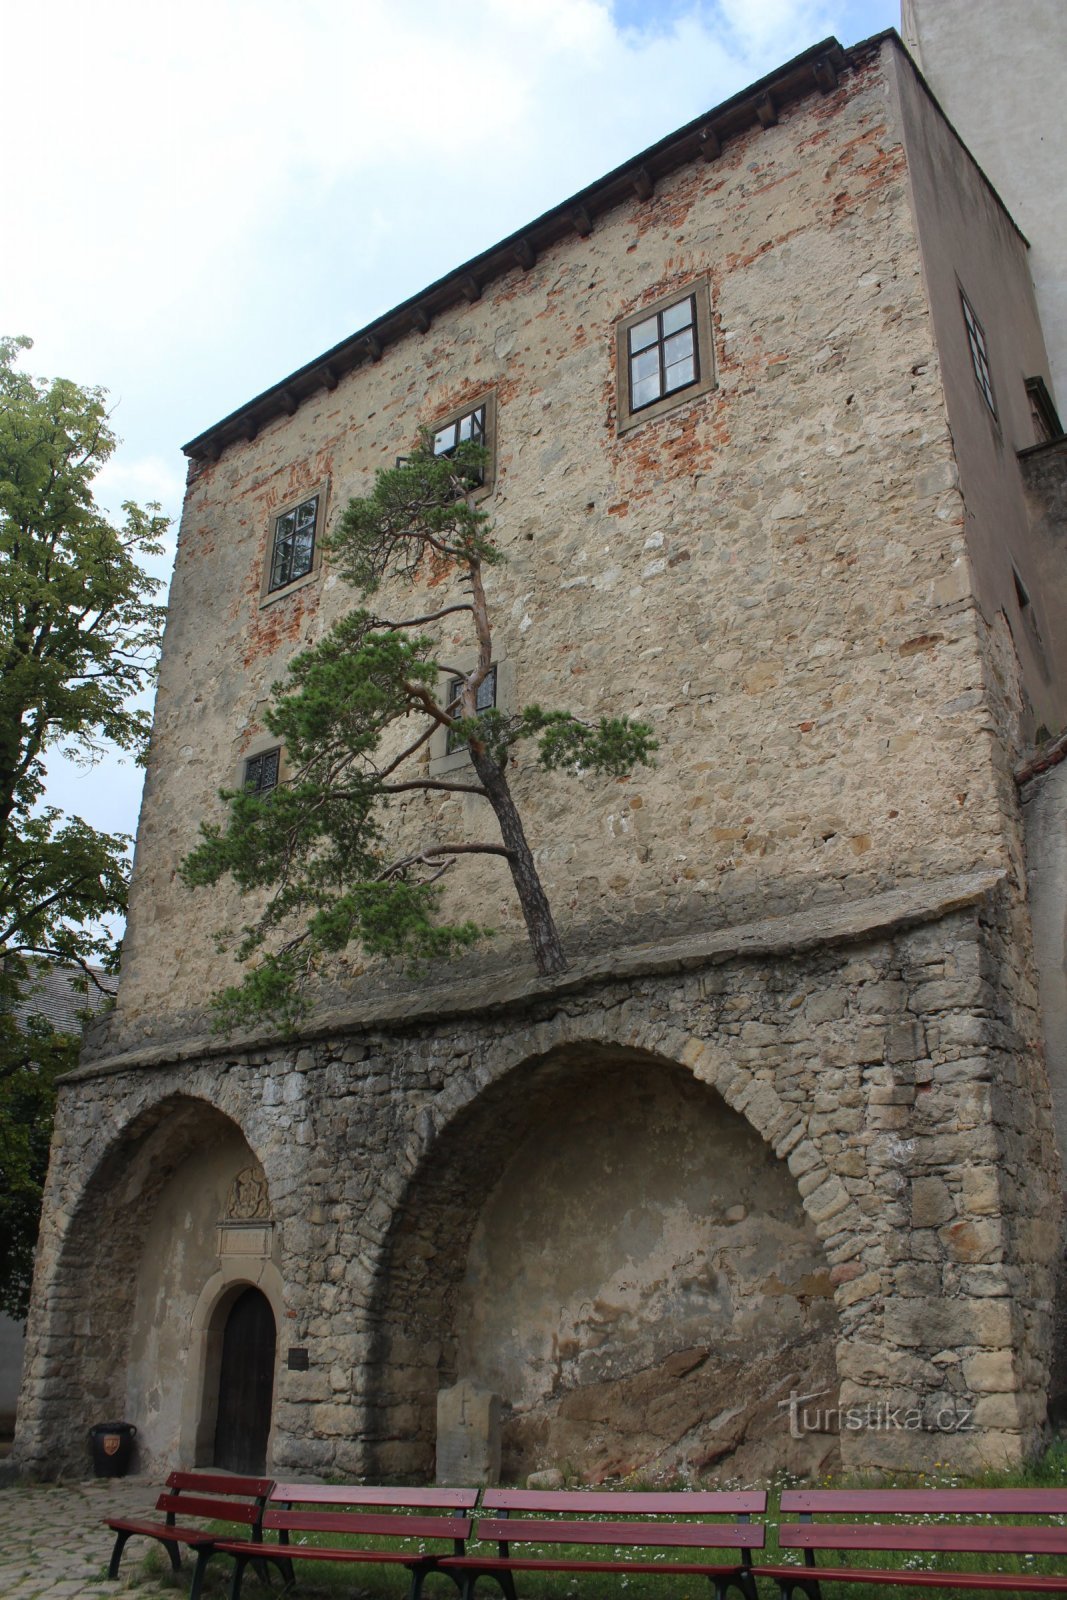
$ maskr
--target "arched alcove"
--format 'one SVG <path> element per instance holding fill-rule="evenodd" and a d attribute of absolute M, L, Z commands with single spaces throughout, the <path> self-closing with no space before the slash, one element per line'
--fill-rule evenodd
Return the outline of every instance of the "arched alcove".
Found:
<path fill-rule="evenodd" d="M 587 1479 L 634 1472 L 743 1473 L 781 1465 L 809 1471 L 835 1459 L 836 1442 L 820 1436 L 789 1440 L 789 1393 L 835 1392 L 838 1320 L 824 1252 L 787 1168 L 744 1118 L 686 1069 L 643 1051 L 574 1043 L 522 1065 L 488 1088 L 432 1142 L 400 1205 L 382 1262 L 374 1309 L 377 1332 L 369 1417 L 376 1471 L 431 1471 L 438 1390 L 463 1378 L 502 1396 L 504 1472 L 510 1479 L 544 1466 L 568 1466 Z"/>
<path fill-rule="evenodd" d="M 236 1122 L 205 1100 L 176 1094 L 140 1113 L 112 1137 L 78 1200 L 62 1250 L 56 1278 L 61 1292 L 49 1336 L 63 1352 L 80 1399 L 75 1407 L 69 1385 L 56 1386 L 54 1399 L 71 1465 L 80 1465 L 84 1447 L 83 1426 L 104 1419 L 124 1419 L 137 1425 L 139 1467 L 150 1471 L 158 1464 L 192 1463 L 197 1427 L 189 1407 L 203 1402 L 203 1349 L 197 1340 L 196 1316 L 209 1282 L 256 1281 L 270 1269 L 276 1281 L 273 1298 L 280 1303 L 280 1277 L 272 1264 L 273 1230 L 263 1172 Z"/>

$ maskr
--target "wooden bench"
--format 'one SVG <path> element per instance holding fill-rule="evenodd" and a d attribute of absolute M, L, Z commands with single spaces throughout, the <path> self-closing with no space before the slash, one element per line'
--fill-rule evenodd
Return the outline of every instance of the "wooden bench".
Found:
<path fill-rule="evenodd" d="M 163 1543 L 175 1573 L 180 1573 L 182 1547 L 198 1553 L 189 1600 L 199 1600 L 206 1563 L 218 1540 L 227 1535 L 191 1524 L 188 1518 L 228 1523 L 251 1529 L 251 1540 L 259 1541 L 264 1510 L 274 1480 L 212 1473 L 172 1471 L 154 1507 L 164 1518 L 106 1518 L 106 1525 L 117 1533 L 107 1577 L 116 1581 L 125 1546 L 132 1536 L 144 1536 Z"/>
<path fill-rule="evenodd" d="M 480 1508 L 499 1515 L 479 1518 L 476 1530 L 477 1541 L 498 1546 L 495 1556 L 478 1550 L 441 1560 L 438 1566 L 460 1583 L 463 1600 L 471 1600 L 479 1577 L 493 1578 L 508 1600 L 515 1600 L 514 1573 L 551 1572 L 574 1574 L 667 1574 L 709 1578 L 719 1600 L 733 1584 L 750 1600 L 757 1600 L 751 1572 L 751 1550 L 763 1548 L 765 1527 L 750 1522 L 751 1514 L 766 1511 L 766 1492 L 661 1492 L 533 1491 L 486 1489 Z M 612 1556 L 573 1556 L 566 1550 L 580 1545 L 613 1546 Z M 513 1554 L 515 1545 L 555 1547 L 549 1554 Z M 691 1553 L 691 1559 L 671 1561 L 652 1557 L 655 1550 Z M 707 1560 L 710 1550 L 731 1552 L 728 1559 Z M 713 1516 L 728 1516 L 730 1521 L 712 1522 Z"/>
<path fill-rule="evenodd" d="M 783 1600 L 790 1600 L 796 1589 L 816 1600 L 827 1583 L 900 1585 L 909 1587 L 1067 1593 L 1067 1570 L 1049 1575 L 1022 1570 L 990 1572 L 904 1567 L 899 1560 L 909 1555 L 1067 1556 L 1067 1526 L 1049 1521 L 1017 1523 L 947 1520 L 965 1517 L 1062 1518 L 1067 1516 L 1067 1489 L 963 1489 L 938 1490 L 792 1490 L 781 1493 L 780 1516 L 799 1516 L 796 1522 L 779 1522 L 779 1548 L 803 1551 L 805 1564 L 756 1567 L 756 1576 L 775 1579 Z M 898 1558 L 890 1567 L 816 1563 L 817 1554 L 842 1557 L 850 1552 L 879 1552 Z M 893 1517 L 893 1522 L 845 1521 L 813 1522 L 815 1515 L 837 1518 Z"/>
<path fill-rule="evenodd" d="M 427 1574 L 439 1568 L 445 1555 L 462 1556 L 470 1531 L 479 1489 L 415 1488 L 276 1483 L 262 1520 L 263 1541 L 219 1538 L 210 1554 L 228 1554 L 236 1560 L 230 1600 L 237 1600 L 248 1563 L 277 1565 L 286 1583 L 292 1583 L 294 1564 L 315 1561 L 406 1566 L 411 1576 L 409 1600 L 418 1600 Z M 365 1541 L 357 1546 L 330 1544 L 293 1544 L 292 1535 L 335 1535 Z M 381 1541 L 431 1541 L 443 1546 L 437 1551 L 398 1547 Z M 267 1542 L 272 1533 L 278 1542 Z"/>

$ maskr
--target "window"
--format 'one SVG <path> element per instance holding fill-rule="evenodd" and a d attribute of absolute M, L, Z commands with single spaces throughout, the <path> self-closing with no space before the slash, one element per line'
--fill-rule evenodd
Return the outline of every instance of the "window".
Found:
<path fill-rule="evenodd" d="M 497 670 L 494 663 L 476 691 L 476 709 L 478 713 L 495 707 L 497 692 Z M 465 677 L 451 677 L 448 683 L 446 704 L 451 705 L 459 695 L 466 680 Z M 452 729 L 446 729 L 446 755 L 466 748 L 466 741 L 457 737 Z"/>
<path fill-rule="evenodd" d="M 280 780 L 281 754 L 280 747 L 274 747 L 248 757 L 244 764 L 243 786 L 251 791 L 258 797 L 266 794 L 276 788 Z"/>
<path fill-rule="evenodd" d="M 469 442 L 485 446 L 486 439 L 486 408 L 484 404 L 454 419 L 435 431 L 433 441 L 434 456 L 446 457 L 454 454 L 459 444 Z"/>
<path fill-rule="evenodd" d="M 662 299 L 623 320 L 617 328 L 617 349 L 620 432 L 708 391 L 715 385 L 708 284 L 698 283 L 686 293 Z"/>
<path fill-rule="evenodd" d="M 454 772 L 462 781 L 470 781 L 470 756 L 466 741 L 455 739 L 448 728 L 438 727 L 430 739 L 430 777 L 442 777 Z M 480 713 L 495 707 L 505 712 L 516 705 L 514 665 L 501 650 L 477 692 L 477 709 Z M 448 705 L 455 699 L 466 678 L 477 667 L 478 655 L 474 648 L 450 652 L 449 673 L 438 680 L 437 693 L 441 705 Z"/>
<path fill-rule="evenodd" d="M 482 499 L 491 492 L 495 478 L 495 448 L 496 414 L 495 394 L 487 393 L 467 403 L 461 408 L 431 421 L 429 428 L 434 455 L 443 458 L 453 455 L 461 444 L 469 442 L 480 445 L 488 452 L 482 467 L 472 477 L 471 488 L 476 499 Z"/>
<path fill-rule="evenodd" d="M 1063 431 L 1056 408 L 1042 378 L 1038 376 L 1024 380 L 1029 402 L 1036 443 L 1041 444 L 1063 437 Z"/>
<path fill-rule="evenodd" d="M 992 415 L 997 417 L 997 409 L 993 389 L 987 346 L 984 331 L 966 297 L 961 290 L 961 301 L 974 373 L 985 400 Z"/>
<path fill-rule="evenodd" d="M 286 509 L 274 518 L 268 566 L 264 582 L 263 599 L 267 598 L 309 577 L 317 565 L 320 511 L 324 502 L 324 492 L 320 490 Z"/>

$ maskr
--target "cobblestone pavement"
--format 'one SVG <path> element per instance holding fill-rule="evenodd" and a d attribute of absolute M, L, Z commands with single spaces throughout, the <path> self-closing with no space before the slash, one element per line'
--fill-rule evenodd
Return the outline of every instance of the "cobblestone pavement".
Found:
<path fill-rule="evenodd" d="M 109 1583 L 105 1576 L 113 1538 L 101 1519 L 107 1516 L 137 1514 L 153 1506 L 159 1486 L 148 1479 L 131 1478 L 122 1480 L 96 1480 L 64 1485 L 13 1486 L 0 1489 L 0 1597 L 4 1600 L 87 1600 L 91 1597 L 111 1597 L 132 1593 L 147 1600 L 163 1595 L 172 1600 L 186 1593 L 191 1571 L 187 1564 L 186 1579 L 179 1588 L 161 1579 L 170 1574 L 163 1549 L 139 1540 L 127 1548 L 119 1583 Z"/>

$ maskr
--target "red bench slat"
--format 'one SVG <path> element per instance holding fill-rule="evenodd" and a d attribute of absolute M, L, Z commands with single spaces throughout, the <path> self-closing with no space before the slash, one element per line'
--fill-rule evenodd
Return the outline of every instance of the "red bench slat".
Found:
<path fill-rule="evenodd" d="M 436 1518 L 408 1514 L 381 1515 L 323 1511 L 290 1510 L 286 1511 L 268 1508 L 263 1520 L 264 1531 L 292 1531 L 348 1533 L 357 1536 L 377 1538 L 426 1538 L 448 1540 L 470 1537 L 471 1519 L 452 1516 Z"/>
<path fill-rule="evenodd" d="M 763 1491 L 692 1491 L 644 1492 L 640 1491 L 528 1490 L 486 1489 L 482 1499 L 482 1510 L 571 1511 L 595 1514 L 629 1513 L 634 1515 L 659 1514 L 671 1516 L 721 1514 L 736 1516 L 766 1511 L 767 1493 Z"/>
<path fill-rule="evenodd" d="M 782 1524 L 779 1529 L 780 1547 L 819 1550 L 854 1550 L 952 1552 L 974 1553 L 1067 1554 L 1067 1527 L 1059 1526 L 972 1524 L 887 1525 L 883 1524 L 806 1524 Z"/>
<path fill-rule="evenodd" d="M 992 1573 L 956 1572 L 943 1569 L 935 1571 L 918 1569 L 899 1570 L 870 1567 L 854 1568 L 832 1566 L 812 1567 L 794 1566 L 753 1568 L 755 1577 L 785 1578 L 794 1581 L 807 1576 L 808 1580 L 914 1586 L 937 1588 L 993 1589 L 1013 1591 L 1040 1591 L 1063 1592 L 1067 1587 L 1067 1575 L 1028 1574 L 1024 1572 Z"/>
<path fill-rule="evenodd" d="M 257 1505 L 205 1497 L 188 1493 L 175 1494 L 163 1494 L 158 1499 L 156 1509 L 184 1517 L 201 1517 L 213 1520 L 241 1523 L 252 1525 L 259 1521 L 261 1508 Z"/>
<path fill-rule="evenodd" d="M 479 1492 L 478 1488 L 394 1488 L 385 1486 L 325 1485 L 288 1482 L 275 1484 L 271 1496 L 272 1503 L 372 1506 L 382 1505 L 417 1508 L 424 1507 L 461 1510 L 473 1510 L 477 1503 Z"/>
<path fill-rule="evenodd" d="M 781 1495 L 780 1510 L 782 1514 L 879 1514 L 1042 1515 L 1067 1514 L 1067 1489 L 961 1489 L 938 1490 L 886 1489 L 856 1490 L 784 1490 Z"/>
<path fill-rule="evenodd" d="M 607 1521 L 597 1522 L 508 1518 L 478 1520 L 477 1536 L 480 1540 L 561 1544 L 626 1544 L 634 1546 L 705 1548 L 764 1548 L 765 1527 L 756 1524 Z"/>
<path fill-rule="evenodd" d="M 248 1556 L 254 1559 L 317 1560 L 334 1560 L 380 1564 L 403 1564 L 409 1567 L 423 1565 L 438 1567 L 439 1559 L 427 1554 L 376 1549 L 365 1550 L 349 1547 L 308 1546 L 268 1544 L 220 1539 L 215 1547 L 217 1553 Z"/>
<path fill-rule="evenodd" d="M 268 1478 L 258 1478 L 219 1473 L 213 1474 L 195 1471 L 172 1471 L 166 1481 L 167 1488 L 179 1491 L 189 1489 L 209 1494 L 240 1495 L 254 1498 L 267 1496 L 273 1487 L 273 1480 Z"/>
<path fill-rule="evenodd" d="M 633 1572 L 707 1575 L 711 1574 L 726 1575 L 739 1571 L 738 1563 L 679 1562 L 643 1560 L 621 1560 L 611 1561 L 594 1558 L 586 1560 L 549 1557 L 444 1557 L 437 1565 L 442 1569 L 476 1569 L 479 1573 L 501 1570 L 579 1572 Z M 802 1575 L 806 1569 L 798 1566 L 792 1570 Z"/>

